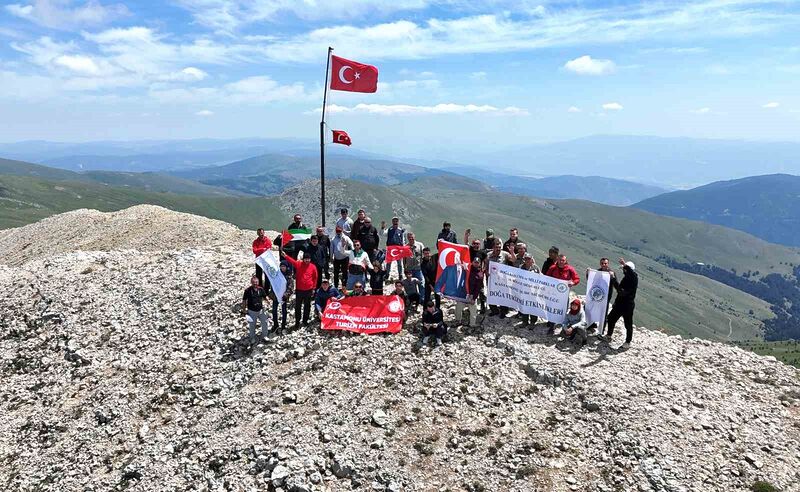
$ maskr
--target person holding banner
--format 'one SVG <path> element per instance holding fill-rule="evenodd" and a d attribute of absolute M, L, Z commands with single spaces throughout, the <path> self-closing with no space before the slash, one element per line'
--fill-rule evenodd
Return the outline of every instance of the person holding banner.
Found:
<path fill-rule="evenodd" d="M 364 288 L 364 284 L 360 282 L 356 282 L 353 287 L 353 289 L 349 291 L 345 291 L 345 297 L 354 297 L 367 296 L 367 292 Z"/>
<path fill-rule="evenodd" d="M 609 283 L 607 292 L 605 317 L 603 315 L 603 321 L 602 326 L 597 322 L 593 322 L 588 328 L 588 332 L 591 334 L 597 331 L 599 335 L 603 335 L 605 326 L 605 318 L 607 316 L 608 310 L 613 294 L 613 284 Z M 597 271 L 611 273 L 609 258 L 604 257 L 599 260 L 599 267 Z M 590 268 L 586 268 L 586 273 L 587 283 L 589 279 Z M 591 287 L 590 283 L 587 287 L 587 299 L 589 295 L 588 291 Z"/>
<path fill-rule="evenodd" d="M 315 311 L 319 319 L 322 320 L 322 315 L 329 300 L 332 299 L 341 300 L 344 296 L 335 287 L 331 286 L 328 279 L 323 279 L 320 287 L 316 290 L 314 303 L 315 305 Z"/>
<path fill-rule="evenodd" d="M 471 267 L 469 271 L 468 284 L 468 294 L 466 302 L 457 301 L 455 309 L 455 323 L 460 325 L 463 315 L 463 311 L 466 306 L 469 310 L 469 315 L 468 326 L 473 327 L 477 326 L 477 300 L 483 295 L 484 281 L 484 272 L 482 268 L 482 263 L 480 258 L 476 256 L 471 262 Z"/>
<path fill-rule="evenodd" d="M 285 290 L 279 300 L 270 283 L 269 295 L 272 302 L 272 314 L 274 330 L 278 331 L 278 314 L 279 304 L 281 311 L 280 330 L 285 332 L 287 321 L 287 311 L 290 298 L 294 291 L 294 279 L 287 263 L 282 261 L 279 266 L 280 274 L 285 278 Z"/>
<path fill-rule="evenodd" d="M 628 349 L 632 340 L 633 332 L 633 315 L 635 307 L 635 299 L 638 288 L 638 275 L 635 270 L 635 266 L 633 262 L 624 260 L 624 258 L 620 258 L 619 262 L 623 269 L 624 276 L 622 281 L 618 281 L 615 274 L 611 272 L 611 283 L 617 291 L 617 296 L 607 319 L 607 325 L 608 329 L 606 337 L 599 337 L 603 340 L 610 341 L 617 321 L 622 316 L 626 330 L 626 340 L 620 348 L 624 350 Z"/>
<path fill-rule="evenodd" d="M 555 263 L 551 265 L 545 273 L 547 276 L 567 281 L 570 288 L 580 283 L 580 279 L 576 271 L 568 262 L 567 256 L 563 254 L 559 254 Z M 551 322 L 547 322 L 548 334 L 553 334 L 555 325 Z M 554 247 L 551 249 L 551 253 Z"/>
<path fill-rule="evenodd" d="M 441 296 L 434 291 L 438 266 L 438 254 L 432 255 L 429 247 L 425 247 L 423 250 L 423 256 L 420 265 L 425 283 L 423 305 L 425 305 L 433 298 L 437 308 L 440 308 L 441 302 Z"/>
<path fill-rule="evenodd" d="M 425 282 L 421 267 L 421 262 L 423 255 L 423 250 L 425 246 L 421 242 L 417 242 L 413 232 L 407 232 L 407 243 L 411 250 L 412 256 L 403 259 L 405 273 L 411 271 L 412 276 L 419 281 L 417 288 L 418 298 L 422 299 L 424 295 Z M 409 290 L 409 286 L 404 283 L 407 292 L 410 296 L 413 292 Z"/>
<path fill-rule="evenodd" d="M 587 340 L 586 327 L 587 325 L 585 313 L 580 299 L 575 298 L 570 304 L 570 308 L 566 315 L 561 335 L 575 341 L 581 346 L 585 345 Z"/>
<path fill-rule="evenodd" d="M 392 291 L 390 295 L 398 296 L 403 302 L 404 306 L 404 310 L 403 323 L 408 318 L 410 311 L 410 305 L 409 298 L 406 292 L 402 281 L 399 280 L 394 282 L 394 291 Z"/>
<path fill-rule="evenodd" d="M 529 271 L 536 273 L 540 273 L 539 269 L 535 262 L 534 258 L 528 253 L 524 253 L 522 260 L 522 264 L 518 267 L 524 270 Z M 519 316 L 522 320 L 524 326 L 532 325 L 536 324 L 538 320 L 538 316 L 534 315 L 520 313 Z"/>
<path fill-rule="evenodd" d="M 242 302 L 242 311 L 246 313 L 246 317 L 249 328 L 249 336 L 251 344 L 256 343 L 256 326 L 257 322 L 261 322 L 261 328 L 262 338 L 267 338 L 269 333 L 269 326 L 268 317 L 264 310 L 263 302 L 267 300 L 267 294 L 265 289 L 259 284 L 260 280 L 254 275 L 251 279 L 251 284 L 244 292 Z"/>
<path fill-rule="evenodd" d="M 546 275 L 551 267 L 557 262 L 559 255 L 559 248 L 555 246 L 550 246 L 548 253 L 548 257 L 543 263 L 541 270 L 542 273 Z"/>
<path fill-rule="evenodd" d="M 512 266 L 516 258 L 513 252 L 503 250 L 501 241 L 496 238 L 491 253 L 489 253 L 484 263 L 484 270 L 488 273 L 490 270 L 490 264 L 494 262 Z M 489 304 L 490 311 L 489 316 L 499 315 L 501 318 L 505 318 L 508 311 L 508 308 L 504 306 L 493 305 Z"/>
<path fill-rule="evenodd" d="M 259 228 L 257 231 L 257 237 L 252 244 L 252 250 L 256 258 L 272 248 L 272 242 L 269 238 L 265 236 L 265 232 L 263 228 Z M 255 269 L 255 276 L 259 278 L 259 283 L 263 288 L 266 284 L 266 276 L 260 266 L 256 262 Z"/>
<path fill-rule="evenodd" d="M 474 239 L 470 240 L 471 229 L 467 228 L 464 233 L 464 244 L 469 244 L 470 262 L 477 258 L 480 260 L 481 269 L 482 269 L 487 256 L 487 252 L 481 248 L 481 243 L 480 239 Z M 485 315 L 486 309 L 486 298 L 485 294 L 482 290 L 480 296 L 475 298 L 480 302 L 480 313 Z M 487 238 L 491 232 L 493 238 L 493 232 L 491 230 L 487 230 Z"/>
<path fill-rule="evenodd" d="M 429 301 L 426 305 L 422 316 L 421 325 L 422 338 L 421 343 L 423 346 L 427 345 L 433 336 L 435 340 L 435 346 L 442 346 L 443 340 L 447 333 L 447 327 L 443 319 L 443 312 L 436 308 L 433 301 Z"/>
<path fill-rule="evenodd" d="M 381 222 L 381 234 L 386 235 L 386 246 L 405 246 L 405 230 L 399 226 L 399 218 L 394 216 L 391 220 L 391 226 L 387 230 L 385 222 Z M 403 266 L 401 261 L 393 261 L 397 266 L 398 276 L 398 280 L 403 279 Z M 386 269 L 391 275 L 391 268 L 392 262 L 389 262 L 388 256 Z"/>
<path fill-rule="evenodd" d="M 299 330 L 301 319 L 301 307 L 302 309 L 302 326 L 308 326 L 311 303 L 316 287 L 319 274 L 315 265 L 311 262 L 311 258 L 307 255 L 303 257 L 302 261 L 297 260 L 285 254 L 281 248 L 281 254 L 294 268 L 296 272 L 295 324 L 295 330 Z"/>

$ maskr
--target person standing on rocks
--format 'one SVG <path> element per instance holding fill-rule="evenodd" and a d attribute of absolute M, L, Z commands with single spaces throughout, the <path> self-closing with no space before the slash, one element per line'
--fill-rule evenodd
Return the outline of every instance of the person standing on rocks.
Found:
<path fill-rule="evenodd" d="M 340 217 L 335 224 L 337 228 L 341 228 L 342 232 L 350 239 L 353 221 L 348 215 L 348 210 L 345 208 L 340 208 Z"/>
<path fill-rule="evenodd" d="M 311 303 L 316 287 L 319 274 L 316 267 L 311 261 L 310 255 L 304 255 L 303 259 L 299 261 L 287 255 L 281 249 L 281 254 L 294 268 L 296 272 L 295 322 L 295 330 L 299 329 L 301 320 L 301 308 L 302 310 L 302 326 L 308 326 Z"/>
<path fill-rule="evenodd" d="M 422 298 L 420 297 L 419 290 L 420 281 L 412 275 L 412 271 L 406 269 L 404 273 L 405 277 L 401 282 L 407 295 L 409 304 L 407 309 L 411 309 L 411 305 L 413 304 L 413 309 L 415 313 L 420 303 Z"/>
<path fill-rule="evenodd" d="M 383 295 L 384 285 L 389 276 L 389 272 L 383 268 L 382 262 L 376 260 L 372 262 L 373 268 L 369 278 L 370 290 L 371 295 Z"/>
<path fill-rule="evenodd" d="M 437 241 L 441 239 L 448 242 L 455 243 L 457 242 L 456 233 L 451 230 L 451 224 L 448 222 L 444 222 L 441 230 L 437 237 Z"/>
<path fill-rule="evenodd" d="M 483 241 L 483 251 L 487 254 L 492 251 L 495 240 L 496 239 L 494 233 L 493 229 L 487 229 L 485 233 L 485 238 Z"/>
<path fill-rule="evenodd" d="M 318 235 L 312 235 L 309 239 L 309 244 L 306 245 L 304 249 L 304 258 L 309 257 L 317 270 L 317 282 L 315 288 L 319 288 L 320 285 L 323 278 L 322 272 L 327 268 L 327 256 L 326 249 L 320 245 Z"/>
<path fill-rule="evenodd" d="M 524 253 L 522 257 L 522 264 L 518 267 L 523 270 L 530 271 L 536 273 L 540 273 L 539 269 L 535 262 L 535 260 L 529 253 Z M 538 316 L 534 315 L 520 313 L 519 316 L 522 320 L 524 326 L 532 325 L 536 324 L 538 320 Z"/>
<path fill-rule="evenodd" d="M 364 223 L 366 218 L 366 214 L 364 209 L 359 209 L 357 213 L 357 218 L 352 222 L 351 229 L 350 237 L 354 242 L 358 237 L 359 232 Z"/>
<path fill-rule="evenodd" d="M 513 252 L 513 246 L 509 252 L 502 249 L 502 244 L 499 239 L 495 239 L 492 251 L 487 257 L 484 263 L 484 270 L 489 274 L 491 263 L 501 263 L 512 266 L 516 258 Z M 490 311 L 489 316 L 499 315 L 503 319 L 508 312 L 508 308 L 503 306 L 493 305 L 489 305 Z"/>
<path fill-rule="evenodd" d="M 486 250 L 481 248 L 481 243 L 480 239 L 474 239 L 470 240 L 471 229 L 467 228 L 464 233 L 464 244 L 469 244 L 470 246 L 469 253 L 471 262 L 478 258 L 480 262 L 480 267 L 482 270 L 486 260 L 487 254 Z M 481 290 L 480 296 L 474 299 L 480 302 L 480 313 L 485 315 L 486 309 L 486 297 L 483 288 Z M 491 230 L 487 230 L 487 238 L 490 232 L 493 239 L 493 233 Z M 484 276 L 484 282 L 485 280 L 485 274 Z"/>
<path fill-rule="evenodd" d="M 319 225 L 316 230 L 316 236 L 318 240 L 319 247 L 322 248 L 324 255 L 324 260 L 323 271 L 319 272 L 321 277 L 322 276 L 327 279 L 330 279 L 330 265 L 332 253 L 331 252 L 331 239 L 326 233 L 326 229 Z"/>
<path fill-rule="evenodd" d="M 482 260 L 477 256 L 471 260 L 471 267 L 469 271 L 469 276 L 467 280 L 468 293 L 466 302 L 457 301 L 455 311 L 455 323 L 460 325 L 463 315 L 463 311 L 465 307 L 469 309 L 469 316 L 468 325 L 474 328 L 477 324 L 477 301 L 483 293 L 484 281 L 484 273 L 482 269 Z"/>
<path fill-rule="evenodd" d="M 244 292 L 242 302 L 242 311 L 246 313 L 246 317 L 249 328 L 249 336 L 251 344 L 255 344 L 256 340 L 256 325 L 259 321 L 261 325 L 262 338 L 267 338 L 269 334 L 269 326 L 268 317 L 264 309 L 264 303 L 267 299 L 267 292 L 259 283 L 259 279 L 254 275 L 251 279 L 251 284 Z"/>
<path fill-rule="evenodd" d="M 354 245 L 351 239 L 344 233 L 344 229 L 337 223 L 335 235 L 331 241 L 331 248 L 333 259 L 333 286 L 339 286 L 346 285 L 348 273 L 348 267 L 349 259 L 348 252 L 354 250 Z M 339 280 L 341 274 L 341 284 Z"/>
<path fill-rule="evenodd" d="M 426 305 L 422 315 L 421 326 L 422 338 L 421 343 L 423 346 L 427 345 L 432 337 L 435 339 L 435 346 L 442 346 L 443 340 L 447 333 L 447 327 L 443 319 L 443 312 L 439 309 L 437 309 L 433 301 L 429 301 Z"/>
<path fill-rule="evenodd" d="M 425 292 L 425 281 L 421 266 L 421 261 L 423 257 L 423 251 L 425 247 L 423 243 L 416 241 L 414 232 L 407 232 L 407 243 L 411 250 L 412 256 L 403 259 L 404 273 L 408 278 L 407 272 L 411 272 L 412 277 L 419 281 L 414 292 L 408 289 L 410 288 L 406 284 L 406 293 L 410 296 L 416 292 L 418 299 L 423 299 Z"/>
<path fill-rule="evenodd" d="M 286 281 L 286 288 L 281 300 L 279 300 L 272 289 L 269 290 L 270 299 L 272 300 L 272 309 L 273 327 L 277 332 L 279 324 L 278 315 L 278 305 L 280 304 L 281 313 L 280 328 L 281 331 L 285 331 L 287 323 L 287 314 L 288 306 L 291 296 L 294 291 L 294 280 L 291 269 L 289 267 L 287 261 L 282 261 L 279 268 Z"/>
<path fill-rule="evenodd" d="M 347 252 L 348 258 L 348 273 L 346 283 L 346 290 L 351 290 L 357 282 L 360 282 L 362 285 L 366 283 L 366 274 L 367 270 L 371 269 L 371 265 L 370 260 L 366 252 L 362 250 L 361 244 L 359 240 L 355 240 L 353 243 L 353 250 Z"/>
<path fill-rule="evenodd" d="M 429 247 L 423 247 L 423 256 L 420 265 L 424 280 L 424 294 L 423 305 L 426 305 L 428 301 L 433 300 L 435 303 L 437 308 L 440 308 L 441 302 L 441 297 L 438 293 L 434 292 L 434 286 L 436 281 L 436 277 L 438 269 L 438 253 L 432 255 Z"/>
<path fill-rule="evenodd" d="M 257 231 L 257 238 L 253 241 L 252 250 L 256 258 L 272 248 L 272 241 L 266 236 L 263 228 L 259 228 Z M 259 285 L 263 287 L 266 285 L 266 276 L 261 267 L 257 263 L 255 266 L 255 275 L 259 280 Z"/>
<path fill-rule="evenodd" d="M 610 263 L 608 258 L 604 257 L 599 260 L 599 266 L 598 271 L 612 273 L 612 270 L 610 268 Z M 596 330 L 602 336 L 604 327 L 599 327 L 597 323 L 593 323 L 587 328 L 588 333 L 593 334 Z M 608 313 L 608 308 L 611 302 L 613 295 L 614 288 L 612 283 L 610 283 L 608 291 L 607 300 L 606 313 Z M 587 281 L 590 269 L 587 267 L 586 272 Z"/>
<path fill-rule="evenodd" d="M 295 259 L 298 257 L 298 252 L 305 249 L 308 244 L 308 240 L 291 242 L 287 245 L 281 234 L 279 245 L 281 249 L 285 251 L 287 255 Z M 302 214 L 295 214 L 293 217 L 293 222 L 288 225 L 286 229 L 287 230 L 308 229 L 308 226 L 302 222 Z"/>
<path fill-rule="evenodd" d="M 516 227 L 509 230 L 509 239 L 503 243 L 503 250 L 509 250 L 509 245 L 513 245 L 515 249 L 516 254 L 516 246 L 520 242 L 518 230 Z"/>
<path fill-rule="evenodd" d="M 568 286 L 571 288 L 580 283 L 580 279 L 575 269 L 568 262 L 567 256 L 563 254 L 559 254 L 555 264 L 549 267 L 545 274 L 550 277 L 567 281 Z M 548 330 L 548 334 L 553 334 L 555 325 L 552 321 L 547 323 Z"/>
<path fill-rule="evenodd" d="M 355 238 L 360 242 L 363 249 L 368 255 L 370 262 L 374 261 L 376 257 L 375 255 L 380 243 L 380 237 L 378 231 L 372 224 L 372 220 L 369 216 L 364 219 L 363 225 L 358 229 L 358 233 Z"/>
<path fill-rule="evenodd" d="M 399 217 L 393 217 L 391 221 L 391 226 L 387 229 L 384 222 L 381 223 L 381 233 L 386 236 L 386 246 L 401 246 L 405 245 L 405 230 L 399 226 Z M 391 268 L 393 263 L 397 265 L 398 275 L 398 280 L 403 279 L 403 266 L 401 261 L 388 262 L 386 269 L 391 275 Z"/>
<path fill-rule="evenodd" d="M 598 338 L 610 342 L 616 323 L 622 316 L 626 330 L 626 340 L 620 348 L 624 350 L 629 348 L 633 334 L 633 315 L 635 307 L 635 299 L 638 288 L 638 275 L 635 270 L 635 264 L 630 261 L 625 262 L 624 258 L 620 258 L 618 263 L 622 266 L 624 276 L 622 281 L 618 281 L 614 272 L 611 272 L 611 283 L 617 291 L 617 296 L 610 312 L 607 318 L 607 336 Z"/>
<path fill-rule="evenodd" d="M 559 252 L 560 252 L 559 248 L 555 246 L 550 246 L 548 253 L 548 257 L 543 263 L 541 268 L 541 272 L 546 275 L 552 265 L 553 266 L 557 261 L 559 256 Z"/>

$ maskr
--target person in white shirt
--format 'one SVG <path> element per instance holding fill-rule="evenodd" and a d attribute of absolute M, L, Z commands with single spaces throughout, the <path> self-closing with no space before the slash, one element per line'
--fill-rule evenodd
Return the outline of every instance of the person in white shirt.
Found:
<path fill-rule="evenodd" d="M 345 207 L 340 210 L 340 218 L 336 222 L 336 227 L 341 227 L 342 231 L 347 237 L 351 237 L 351 232 L 353 223 L 352 219 L 348 217 L 348 211 Z"/>
<path fill-rule="evenodd" d="M 331 240 L 331 252 L 333 263 L 333 286 L 340 286 L 346 283 L 348 274 L 347 272 L 349 261 L 348 251 L 354 250 L 353 242 L 348 236 L 344 234 L 343 228 L 337 224 L 335 231 L 335 235 Z M 339 283 L 340 273 L 342 282 L 343 283 Z"/>
<path fill-rule="evenodd" d="M 353 250 L 347 252 L 348 258 L 348 273 L 346 283 L 346 287 L 348 291 L 352 290 L 356 283 L 366 285 L 366 271 L 372 267 L 368 254 L 362 250 L 360 241 L 357 240 L 353 242 Z"/>

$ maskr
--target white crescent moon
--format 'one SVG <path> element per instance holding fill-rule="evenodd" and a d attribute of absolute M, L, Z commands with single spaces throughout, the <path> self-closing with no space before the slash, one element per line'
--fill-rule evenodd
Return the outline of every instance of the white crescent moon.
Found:
<path fill-rule="evenodd" d="M 392 249 L 390 252 L 390 256 L 393 258 L 395 258 L 399 256 L 399 251 L 395 250 L 397 249 Z"/>
<path fill-rule="evenodd" d="M 454 252 L 454 264 L 460 263 L 460 254 L 456 249 L 452 248 L 446 248 L 440 253 L 439 258 L 439 265 L 443 271 L 447 267 L 446 260 L 447 256 L 450 252 Z"/>
<path fill-rule="evenodd" d="M 348 66 L 344 65 L 346 66 L 341 67 L 338 74 L 341 82 L 346 83 L 344 84 L 349 84 L 353 82 L 354 81 L 350 80 L 349 81 L 345 78 L 344 73 L 347 69 L 351 69 L 352 71 L 352 67 Z"/>

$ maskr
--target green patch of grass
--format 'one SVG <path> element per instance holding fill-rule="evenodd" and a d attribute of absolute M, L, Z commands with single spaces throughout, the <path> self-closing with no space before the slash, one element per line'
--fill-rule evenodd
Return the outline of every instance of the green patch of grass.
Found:
<path fill-rule="evenodd" d="M 800 368 L 800 341 L 791 340 L 785 341 L 774 341 L 748 340 L 734 343 L 738 346 L 744 349 L 752 351 L 760 355 L 774 356 L 777 359 L 787 364 Z"/>

